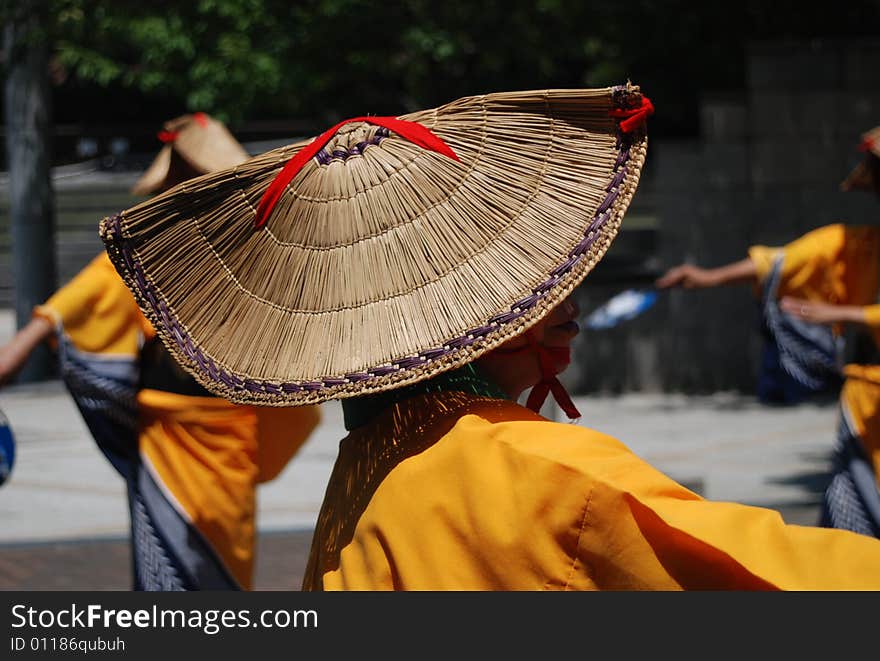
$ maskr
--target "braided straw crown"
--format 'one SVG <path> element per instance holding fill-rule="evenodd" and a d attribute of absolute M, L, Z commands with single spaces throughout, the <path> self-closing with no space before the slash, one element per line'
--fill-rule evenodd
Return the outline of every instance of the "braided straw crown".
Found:
<path fill-rule="evenodd" d="M 531 327 L 573 290 L 607 251 L 635 191 L 645 158 L 647 139 L 642 124 L 624 131 L 615 115 L 644 103 L 638 88 L 629 84 L 615 88 L 527 91 L 470 97 L 399 118 L 421 124 L 453 150 L 458 159 L 418 146 L 383 127 L 361 121 L 344 125 L 289 183 L 261 227 L 255 221 L 260 200 L 281 169 L 309 140 L 271 151 L 235 167 L 193 179 L 101 222 L 101 234 L 111 259 L 175 358 L 209 390 L 233 402 L 267 405 L 306 404 L 400 387 L 471 361 Z"/>

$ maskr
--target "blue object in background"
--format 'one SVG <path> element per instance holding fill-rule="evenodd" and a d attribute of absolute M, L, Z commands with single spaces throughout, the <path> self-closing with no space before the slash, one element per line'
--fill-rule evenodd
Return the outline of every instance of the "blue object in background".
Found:
<path fill-rule="evenodd" d="M 630 289 L 617 294 L 591 313 L 586 319 L 586 327 L 592 329 L 605 329 L 613 327 L 624 321 L 634 318 L 653 306 L 657 298 L 657 292 L 653 290 L 640 290 Z"/>
<path fill-rule="evenodd" d="M 4 484 L 8 479 L 11 474 L 14 465 L 15 457 L 15 443 L 11 428 L 6 417 L 0 411 L 0 485 Z"/>

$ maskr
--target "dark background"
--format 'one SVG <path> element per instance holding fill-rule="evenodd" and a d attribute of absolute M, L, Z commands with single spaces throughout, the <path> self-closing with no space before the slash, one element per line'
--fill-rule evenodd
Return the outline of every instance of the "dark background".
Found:
<path fill-rule="evenodd" d="M 611 85 L 629 79 L 642 86 L 659 108 L 650 128 L 656 137 L 693 137 L 700 134 L 700 100 L 708 93 L 743 90 L 748 82 L 747 50 L 753 41 L 800 42 L 875 38 L 880 24 L 880 2 L 864 0 L 835 5 L 786 1 L 723 3 L 670 1 L 490 0 L 478 3 L 464 2 L 333 0 L 219 0 L 136 2 L 129 0 L 47 0 L 43 2 L 3 0 L 9 7 L 45 3 L 46 35 L 50 48 L 54 123 L 89 133 L 109 134 L 127 126 L 136 147 L 153 149 L 154 127 L 167 118 L 199 109 L 220 117 L 246 139 L 257 133 L 279 133 L 291 126 L 308 133 L 345 117 L 363 114 L 398 114 L 438 105 L 466 95 L 505 90 Z M 54 156 L 58 164 L 76 159 L 69 140 L 60 139 Z"/>

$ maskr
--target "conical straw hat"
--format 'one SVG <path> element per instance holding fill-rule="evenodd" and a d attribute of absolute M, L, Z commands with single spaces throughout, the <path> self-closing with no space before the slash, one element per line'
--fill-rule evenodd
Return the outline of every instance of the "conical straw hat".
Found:
<path fill-rule="evenodd" d="M 861 135 L 862 141 L 858 148 L 865 153 L 865 157 L 861 161 L 840 184 L 841 191 L 872 191 L 879 192 L 878 187 L 880 183 L 876 178 L 880 175 L 880 171 L 874 172 L 880 165 L 880 133 L 880 127 L 876 127 Z"/>
<path fill-rule="evenodd" d="M 134 195 L 147 195 L 163 191 L 191 177 L 233 167 L 249 159 L 249 155 L 223 124 L 205 113 L 195 113 L 181 116 L 166 122 L 158 136 L 165 144 L 149 167 L 131 189 Z"/>
<path fill-rule="evenodd" d="M 398 118 L 369 117 L 336 126 L 318 138 L 270 151 L 230 170 L 206 175 L 102 221 L 101 234 L 109 255 L 173 354 L 209 390 L 234 402 L 279 405 L 311 403 L 400 387 L 466 363 L 531 327 L 573 290 L 607 251 L 635 191 L 646 155 L 645 117 L 654 109 L 636 86 L 610 88 L 544 90 L 478 95 Z"/>

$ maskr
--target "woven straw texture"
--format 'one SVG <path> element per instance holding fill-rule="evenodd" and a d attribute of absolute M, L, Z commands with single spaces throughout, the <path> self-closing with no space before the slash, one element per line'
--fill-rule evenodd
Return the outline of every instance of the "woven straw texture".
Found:
<path fill-rule="evenodd" d="M 205 113 L 183 115 L 164 123 L 163 127 L 167 142 L 131 189 L 134 195 L 147 195 L 163 191 L 188 178 L 218 170 L 229 169 L 247 160 L 251 157 L 224 125 Z"/>
<path fill-rule="evenodd" d="M 273 405 L 305 404 L 394 388 L 467 363 L 532 326 L 574 289 L 607 251 L 636 189 L 648 144 L 643 126 L 624 134 L 612 110 L 637 107 L 643 99 L 636 86 L 510 92 L 464 98 L 437 108 L 400 117 L 423 125 L 453 149 L 459 160 L 419 147 L 382 128 L 361 122 L 345 125 L 295 177 L 260 230 L 254 223 L 261 197 L 284 164 L 310 141 L 272 150 L 234 168 L 190 180 L 157 197 L 102 221 L 101 235 L 116 266 L 174 356 L 209 390 L 234 402 Z"/>

